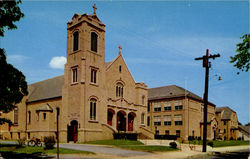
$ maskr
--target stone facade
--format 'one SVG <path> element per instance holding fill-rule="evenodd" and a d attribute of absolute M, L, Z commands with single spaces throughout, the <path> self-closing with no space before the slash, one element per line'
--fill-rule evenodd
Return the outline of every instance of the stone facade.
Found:
<path fill-rule="evenodd" d="M 240 135 L 239 136 L 238 120 L 236 112 L 231 109 L 228 107 L 217 107 L 216 110 L 216 119 L 218 122 L 218 128 L 216 133 L 216 137 L 217 139 L 228 140 L 232 139 L 237 140 Z"/>
<path fill-rule="evenodd" d="M 94 6 L 94 13 L 90 15 L 84 14 L 83 15 L 75 14 L 70 22 L 67 23 L 67 62 L 65 65 L 65 70 L 64 75 L 29 85 L 29 95 L 23 98 L 22 102 L 17 105 L 18 110 L 2 115 L 14 120 L 14 115 L 19 121 L 11 127 L 6 124 L 0 126 L 0 132 L 3 138 L 16 139 L 24 137 L 29 138 L 35 137 L 42 138 L 49 135 L 55 135 L 56 129 L 57 108 L 59 108 L 59 138 L 61 142 L 67 142 L 71 141 L 78 142 L 82 142 L 94 140 L 109 139 L 113 139 L 113 133 L 118 131 L 132 133 L 140 133 L 145 130 L 145 119 L 147 115 L 147 100 L 148 96 L 147 87 L 144 83 L 136 83 L 128 69 L 122 55 L 122 49 L 120 45 L 118 55 L 112 62 L 105 62 L 105 26 L 99 19 L 96 14 Z"/>
<path fill-rule="evenodd" d="M 202 98 L 180 87 L 173 85 L 169 86 L 162 87 L 149 89 L 148 113 L 147 122 L 147 126 L 157 134 L 162 135 L 176 135 L 180 136 L 180 138 L 187 141 L 189 136 L 198 137 L 202 138 L 203 126 L 203 103 Z M 214 131 L 217 127 L 217 123 L 215 119 L 215 105 L 209 102 L 208 107 L 208 114 L 207 139 L 213 139 L 214 135 Z"/>

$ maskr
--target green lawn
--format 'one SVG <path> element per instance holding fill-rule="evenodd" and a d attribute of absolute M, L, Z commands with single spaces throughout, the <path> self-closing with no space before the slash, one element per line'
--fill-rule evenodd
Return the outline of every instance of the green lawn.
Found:
<path fill-rule="evenodd" d="M 250 145 L 250 142 L 248 141 L 241 141 L 235 140 L 231 140 L 229 141 L 213 141 L 214 147 L 218 147 L 231 146 L 246 145 Z"/>
<path fill-rule="evenodd" d="M 235 140 L 232 140 L 228 141 L 212 141 L 213 142 L 213 147 L 220 147 L 231 146 L 246 145 L 250 145 L 250 142 L 248 141 L 241 141 Z M 200 145 L 204 144 L 202 143 L 203 141 L 201 140 L 192 140 L 194 141 L 189 141 L 190 144 Z M 211 141 L 207 141 L 207 143 L 210 142 L 211 142 Z"/>
<path fill-rule="evenodd" d="M 51 154 L 55 154 L 57 153 L 57 149 L 55 148 L 51 150 L 44 150 L 44 148 L 42 147 L 31 147 L 27 146 L 19 148 L 18 148 L 15 146 L 7 146 L 9 145 L 5 146 L 1 145 L 0 148 L 0 152 L 6 152 L 21 153 L 30 154 L 42 152 L 41 153 Z M 60 154 L 95 154 L 92 152 L 84 151 L 74 150 L 73 150 L 61 148 L 59 150 Z"/>
<path fill-rule="evenodd" d="M 168 147 L 170 146 L 155 146 L 145 145 L 139 141 L 129 140 L 100 140 L 96 141 L 87 142 L 84 144 L 90 144 L 107 145 L 116 146 L 116 147 L 128 149 L 132 150 L 145 151 L 152 152 L 169 151 L 177 150 L 179 149 L 175 149 Z"/>

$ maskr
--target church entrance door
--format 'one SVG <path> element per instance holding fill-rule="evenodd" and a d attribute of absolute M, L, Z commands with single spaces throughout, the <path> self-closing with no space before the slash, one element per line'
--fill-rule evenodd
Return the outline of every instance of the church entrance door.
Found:
<path fill-rule="evenodd" d="M 117 130 L 120 131 L 126 131 L 126 113 L 123 111 L 119 111 L 117 114 Z"/>
<path fill-rule="evenodd" d="M 68 127 L 68 143 L 70 141 L 74 141 L 74 143 L 78 141 L 78 122 L 76 120 L 72 120 L 74 121 L 71 121 L 70 125 Z"/>
<path fill-rule="evenodd" d="M 108 120 L 107 121 L 108 125 L 112 126 L 113 116 L 115 113 L 115 111 L 114 110 L 109 108 L 108 111 Z"/>
<path fill-rule="evenodd" d="M 131 112 L 128 114 L 128 131 L 133 131 L 133 127 L 134 119 L 136 115 L 135 113 Z"/>

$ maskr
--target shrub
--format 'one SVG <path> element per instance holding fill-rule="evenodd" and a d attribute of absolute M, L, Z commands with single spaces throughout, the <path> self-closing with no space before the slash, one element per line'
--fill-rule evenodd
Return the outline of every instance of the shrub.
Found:
<path fill-rule="evenodd" d="M 171 148 L 172 148 L 176 149 L 177 147 L 177 146 L 176 142 L 170 142 L 169 144 Z"/>
<path fill-rule="evenodd" d="M 55 138 L 54 136 L 48 136 L 44 137 L 45 150 L 46 149 L 53 149 L 55 144 L 56 143 Z"/>
<path fill-rule="evenodd" d="M 213 147 L 213 141 L 208 141 L 207 144 L 208 145 L 212 147 Z"/>
<path fill-rule="evenodd" d="M 239 141 L 243 139 L 240 137 L 239 136 L 237 140 L 239 140 Z"/>
<path fill-rule="evenodd" d="M 201 140 L 201 136 L 200 136 L 196 139 Z"/>
<path fill-rule="evenodd" d="M 23 138 L 21 138 L 17 140 L 18 144 L 17 147 L 23 147 L 25 144 L 25 140 L 27 139 Z"/>

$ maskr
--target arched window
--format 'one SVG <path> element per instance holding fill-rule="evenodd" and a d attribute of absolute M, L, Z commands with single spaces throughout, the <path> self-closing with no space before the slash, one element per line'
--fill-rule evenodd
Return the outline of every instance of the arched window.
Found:
<path fill-rule="evenodd" d="M 143 112 L 141 115 L 141 124 L 144 125 L 144 119 L 145 121 L 144 117 L 145 119 L 145 114 Z"/>
<path fill-rule="evenodd" d="M 142 98 L 142 105 L 144 105 L 145 99 L 145 95 L 143 95 Z"/>
<path fill-rule="evenodd" d="M 96 120 L 96 101 L 98 100 L 94 99 L 91 99 L 90 102 L 90 120 Z"/>
<path fill-rule="evenodd" d="M 95 32 L 91 32 L 91 51 L 97 52 L 98 41 L 97 38 L 98 40 L 98 36 Z"/>
<path fill-rule="evenodd" d="M 79 40 L 79 32 L 77 31 L 76 30 L 73 34 L 73 51 L 74 51 L 78 50 Z"/>
<path fill-rule="evenodd" d="M 117 83 L 116 86 L 116 97 L 123 97 L 123 84 L 121 83 Z"/>

